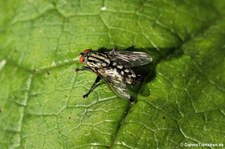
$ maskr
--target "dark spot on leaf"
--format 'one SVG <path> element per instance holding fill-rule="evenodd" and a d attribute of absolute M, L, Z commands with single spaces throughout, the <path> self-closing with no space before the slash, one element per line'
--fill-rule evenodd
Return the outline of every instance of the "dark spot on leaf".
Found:
<path fill-rule="evenodd" d="M 19 98 L 16 96 L 12 96 L 13 100 L 15 100 Z"/>
<path fill-rule="evenodd" d="M 35 69 L 33 69 L 32 72 L 35 73 L 38 71 Z"/>

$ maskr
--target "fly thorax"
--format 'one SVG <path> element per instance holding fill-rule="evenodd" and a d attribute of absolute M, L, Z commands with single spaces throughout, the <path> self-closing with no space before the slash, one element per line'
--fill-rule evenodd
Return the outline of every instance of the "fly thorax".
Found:
<path fill-rule="evenodd" d="M 110 65 L 110 61 L 108 57 L 106 57 L 108 56 L 102 53 L 92 53 L 87 57 L 87 61 L 86 64 L 88 67 L 98 69 L 108 67 Z"/>

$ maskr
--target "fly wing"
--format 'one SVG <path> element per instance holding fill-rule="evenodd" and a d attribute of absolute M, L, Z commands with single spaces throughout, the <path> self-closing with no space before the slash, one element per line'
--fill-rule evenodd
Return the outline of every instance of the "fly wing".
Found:
<path fill-rule="evenodd" d="M 120 83 L 115 82 L 115 80 L 109 80 L 112 82 L 107 81 L 107 84 L 112 91 L 119 97 L 124 99 L 128 99 L 129 101 L 130 97 L 130 92 L 127 87 L 127 86 L 124 82 L 120 82 Z"/>
<path fill-rule="evenodd" d="M 101 78 L 115 94 L 121 98 L 130 100 L 130 92 L 122 76 L 116 71 L 115 70 L 115 69 L 110 68 L 108 69 L 104 69 L 104 73 L 103 70 L 99 71 L 98 74 Z"/>
<path fill-rule="evenodd" d="M 143 52 L 127 51 L 111 51 L 111 55 L 116 57 L 116 59 L 124 65 L 130 67 L 135 67 L 145 65 L 151 63 L 153 60 L 153 58 L 149 55 L 148 54 Z"/>

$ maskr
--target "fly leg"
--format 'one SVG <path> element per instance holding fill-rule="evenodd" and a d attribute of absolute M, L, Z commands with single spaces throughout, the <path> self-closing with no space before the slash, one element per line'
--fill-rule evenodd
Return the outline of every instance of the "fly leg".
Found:
<path fill-rule="evenodd" d="M 85 66 L 81 68 L 76 68 L 75 70 L 76 72 L 88 70 L 86 71 L 93 71 L 88 67 Z"/>
<path fill-rule="evenodd" d="M 88 96 L 98 85 L 101 85 L 97 83 L 101 80 L 101 79 L 98 75 L 95 81 L 92 85 L 88 92 L 84 95 L 83 94 L 83 98 L 89 97 Z M 81 68 L 76 68 L 75 70 L 76 72 L 88 70 L 86 71 L 94 71 L 88 67 L 85 66 Z"/>
<path fill-rule="evenodd" d="M 97 83 L 102 79 L 98 76 L 97 77 L 95 81 L 92 85 L 88 92 L 84 95 L 83 94 L 83 98 L 89 97 L 88 96 L 98 85 L 101 85 Z"/>

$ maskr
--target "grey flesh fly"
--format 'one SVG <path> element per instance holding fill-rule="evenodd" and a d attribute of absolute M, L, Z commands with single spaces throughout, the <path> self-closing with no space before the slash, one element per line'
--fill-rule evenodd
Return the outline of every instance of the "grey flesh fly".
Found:
<path fill-rule="evenodd" d="M 140 82 L 140 79 L 141 75 L 134 73 L 136 72 L 132 69 L 135 67 L 146 65 L 152 62 L 154 60 L 151 56 L 144 52 L 128 51 L 117 51 L 114 49 L 110 50 L 112 51 L 102 52 L 93 51 L 90 49 L 86 49 L 84 52 L 80 53 L 80 57 L 79 61 L 85 65 L 80 69 L 77 68 L 76 71 L 86 70 L 89 71 L 93 72 L 97 74 L 97 77 L 95 81 L 92 85 L 88 92 L 82 97 L 86 98 L 99 84 L 99 80 L 103 80 L 103 82 L 107 84 L 107 85 L 117 96 L 121 98 L 130 100 L 131 98 L 131 94 L 128 86 L 134 85 Z"/>

